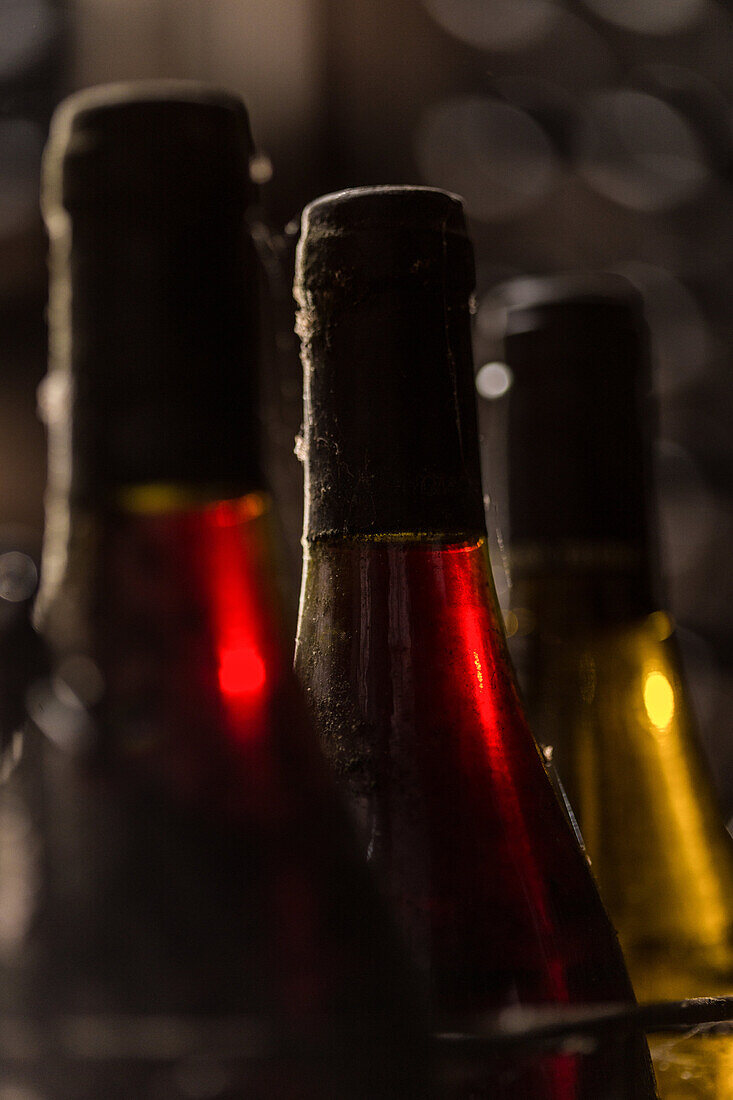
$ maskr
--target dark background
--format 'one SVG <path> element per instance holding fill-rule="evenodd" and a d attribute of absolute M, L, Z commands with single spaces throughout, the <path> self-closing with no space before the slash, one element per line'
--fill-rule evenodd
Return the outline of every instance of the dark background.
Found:
<path fill-rule="evenodd" d="M 644 292 L 655 345 L 655 385 L 661 415 L 655 453 L 664 571 L 703 735 L 727 814 L 733 813 L 733 568 L 733 382 L 731 378 L 733 271 L 733 8 L 717 0 L 118 0 L 0 0 L 0 546 L 39 546 L 45 471 L 44 434 L 35 417 L 35 389 L 45 370 L 45 243 L 37 205 L 40 156 L 51 111 L 61 96 L 79 87 L 119 79 L 166 76 L 206 79 L 243 94 L 261 153 L 253 168 L 264 184 L 263 246 L 272 283 L 271 346 L 263 393 L 268 459 L 288 547 L 291 608 L 297 597 L 301 479 L 292 448 L 300 417 L 300 381 L 289 291 L 296 218 L 303 204 L 320 193 L 355 184 L 421 182 L 445 187 L 464 195 L 477 250 L 476 366 L 481 389 L 501 389 L 502 373 L 479 369 L 501 358 L 497 313 L 490 307 L 492 285 L 512 274 L 601 267 L 621 271 Z M 507 593 L 496 529 L 507 539 L 502 442 L 506 396 L 480 397 L 488 516 L 500 595 Z"/>

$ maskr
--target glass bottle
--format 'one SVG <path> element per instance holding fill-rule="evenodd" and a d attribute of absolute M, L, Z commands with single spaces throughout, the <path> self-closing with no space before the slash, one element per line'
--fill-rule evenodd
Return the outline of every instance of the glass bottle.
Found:
<path fill-rule="evenodd" d="M 298 1097 L 400 1097 L 427 1094 L 417 1013 L 401 951 L 368 881 L 313 735 L 277 624 L 267 497 L 259 467 L 255 383 L 257 363 L 257 269 L 243 214 L 253 194 L 247 171 L 252 139 L 240 100 L 198 85 L 164 82 L 93 90 L 70 99 L 56 113 L 45 160 L 44 207 L 51 243 L 51 363 L 42 398 L 49 431 L 48 518 L 36 615 L 53 656 L 53 676 L 33 690 L 23 754 L 0 793 L 2 1015 L 0 1077 L 4 1091 L 59 1100 Z"/>
<path fill-rule="evenodd" d="M 616 926 L 637 997 L 649 1001 L 733 993 L 733 842 L 723 825 L 695 729 L 672 622 L 661 600 L 651 496 L 651 371 L 641 299 L 626 281 L 613 274 L 522 279 L 503 285 L 497 296 L 506 312 L 505 354 L 514 378 L 509 398 L 509 472 L 512 647 L 534 731 L 548 745 L 580 825 L 603 899 Z M 667 1036 L 653 1043 L 661 1093 L 676 1097 L 733 1096 L 733 1041 L 726 1038 L 697 1039 L 691 1048 Z"/>
<path fill-rule="evenodd" d="M 506 648 L 487 555 L 479 471 L 470 332 L 473 256 L 459 199 L 431 188 L 383 187 L 350 190 L 325 197 L 305 208 L 295 284 L 304 371 L 305 552 L 295 664 L 316 719 L 326 753 L 351 801 L 367 859 L 376 869 L 398 916 L 427 989 L 435 1028 L 468 1031 L 506 1008 L 632 999 L 620 951 L 585 862 L 558 802 L 523 714 Z M 617 1068 L 627 1060 L 636 1066 L 626 1096 L 653 1096 L 645 1045 L 632 1038 L 622 1056 L 581 1059 L 569 1054 L 489 1067 L 465 1096 L 597 1097 L 618 1095 Z"/>

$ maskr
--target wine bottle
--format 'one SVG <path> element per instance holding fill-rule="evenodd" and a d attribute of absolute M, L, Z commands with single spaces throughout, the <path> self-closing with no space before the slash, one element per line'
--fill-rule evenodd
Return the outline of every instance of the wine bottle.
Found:
<path fill-rule="evenodd" d="M 437 189 L 385 186 L 345 191 L 316 200 L 304 211 L 295 284 L 304 371 L 305 552 L 295 663 L 316 719 L 325 751 L 349 796 L 359 823 L 366 857 L 376 869 L 398 916 L 428 991 L 434 1028 L 462 1031 L 508 1007 L 630 1000 L 633 996 L 616 939 L 585 862 L 558 803 L 523 715 L 507 653 L 488 562 L 480 483 L 470 335 L 470 299 L 474 281 L 473 256 L 459 200 Z M 569 1054 L 492 1067 L 464 1095 L 563 1098 L 619 1095 L 618 1066 L 635 1064 L 626 1096 L 653 1096 L 645 1045 L 634 1038 L 622 1056 L 581 1059 Z"/>
<path fill-rule="evenodd" d="M 56 113 L 45 158 L 44 207 L 51 243 L 51 365 L 43 394 L 50 449 L 48 519 L 36 616 L 53 654 L 53 676 L 34 690 L 23 756 L 0 793 L 0 861 L 13 873 L 3 876 L 0 1090 L 62 1100 L 278 1097 L 398 1097 L 427 1095 L 417 1011 L 402 954 L 363 867 L 310 726 L 277 623 L 267 498 L 258 462 L 256 398 L 258 276 L 253 246 L 245 228 L 251 142 L 245 109 L 237 98 L 196 85 L 165 82 L 92 90 L 69 99 Z"/>
<path fill-rule="evenodd" d="M 697 736 L 670 617 L 661 598 L 651 491 L 651 439 L 653 422 L 649 344 L 640 297 L 624 279 L 611 275 L 520 279 L 507 284 L 496 294 L 506 312 L 505 353 L 514 379 L 509 399 L 510 562 L 514 636 L 510 639 L 535 733 L 552 747 L 554 761 L 578 819 L 604 901 L 617 928 L 637 997 L 646 1001 L 733 993 L 733 842 L 723 826 Z M 733 1041 L 696 1039 L 697 1055 L 669 1039 L 659 1041 L 660 1088 L 665 1096 L 728 1096 L 733 1073 Z"/>

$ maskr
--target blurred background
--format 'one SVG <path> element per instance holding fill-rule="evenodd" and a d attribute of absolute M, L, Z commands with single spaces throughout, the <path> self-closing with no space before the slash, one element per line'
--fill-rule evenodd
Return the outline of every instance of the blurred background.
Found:
<path fill-rule="evenodd" d="M 259 235 L 273 294 L 262 407 L 269 465 L 286 537 L 291 610 L 297 599 L 302 480 L 292 444 L 300 422 L 300 371 L 292 328 L 291 266 L 300 208 L 319 193 L 357 184 L 418 182 L 444 187 L 464 195 L 477 251 L 478 277 L 475 346 L 487 504 L 500 596 L 506 592 L 500 547 L 507 534 L 502 436 L 512 377 L 501 367 L 500 323 L 490 297 L 493 285 L 514 274 L 585 268 L 616 269 L 644 293 L 654 344 L 659 423 L 655 454 L 664 573 L 707 751 L 727 816 L 733 812 L 733 391 L 733 3 L 713 0 L 0 0 L 0 580 L 7 551 L 39 552 L 45 470 L 44 435 L 35 415 L 35 390 L 45 370 L 45 243 L 38 208 L 40 158 L 50 114 L 60 98 L 78 87 L 120 79 L 169 76 L 205 79 L 241 93 L 249 106 L 259 153 L 251 169 L 264 188 Z"/>

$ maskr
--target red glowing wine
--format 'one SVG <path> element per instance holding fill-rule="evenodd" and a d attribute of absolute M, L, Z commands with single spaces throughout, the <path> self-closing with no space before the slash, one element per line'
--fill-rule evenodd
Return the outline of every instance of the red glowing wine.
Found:
<path fill-rule="evenodd" d="M 182 1100 L 186 1098 L 314 1100 L 428 1095 L 416 1005 L 399 947 L 375 897 L 309 724 L 278 627 L 267 500 L 258 466 L 254 388 L 256 264 L 243 226 L 250 147 L 245 111 L 237 99 L 194 86 L 165 83 L 103 90 L 75 96 L 56 116 L 47 157 L 45 201 L 52 246 L 51 365 L 44 400 L 49 429 L 48 523 L 37 615 L 52 654 L 54 675 L 34 688 L 22 756 L 0 791 L 4 914 L 0 941 L 0 1089 L 57 1100 Z"/>
<path fill-rule="evenodd" d="M 367 856 L 381 877 L 423 976 L 437 1029 L 469 1030 L 507 1008 L 634 1000 L 618 943 L 523 715 L 500 623 L 487 556 L 479 476 L 470 348 L 469 295 L 473 285 L 472 256 L 458 200 L 432 189 L 380 188 L 345 192 L 317 201 L 305 211 L 296 284 L 305 371 L 304 453 L 306 481 L 305 556 L 296 659 L 328 756 L 351 799 Z M 456 1095 L 569 1099 L 655 1095 L 646 1044 L 634 1036 L 584 1057 L 568 1054 L 497 1060 Z"/>

